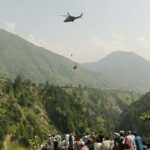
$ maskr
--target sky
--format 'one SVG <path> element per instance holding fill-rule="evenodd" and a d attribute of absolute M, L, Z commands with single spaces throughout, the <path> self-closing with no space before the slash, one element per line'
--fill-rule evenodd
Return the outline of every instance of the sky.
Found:
<path fill-rule="evenodd" d="M 0 27 L 8 31 L 18 35 L 33 43 L 38 46 L 41 46 L 50 50 L 56 53 L 78 62 L 90 62 L 97 61 L 103 58 L 107 55 L 114 51 L 118 51 L 118 50 L 130 52 L 131 51 L 136 53 L 148 60 L 150 60 L 150 0 L 0 0 Z M 64 23 L 63 20 L 65 19 L 62 15 L 66 15 L 67 11 L 72 15 L 77 16 L 84 12 L 83 18 L 79 19 L 72 23 Z"/>

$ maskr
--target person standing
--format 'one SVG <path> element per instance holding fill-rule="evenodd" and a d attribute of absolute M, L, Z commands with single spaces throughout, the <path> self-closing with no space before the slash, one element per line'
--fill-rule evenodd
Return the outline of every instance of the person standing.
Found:
<path fill-rule="evenodd" d="M 119 149 L 122 150 L 124 150 L 124 146 L 123 142 L 125 138 L 124 135 L 125 137 L 125 132 L 124 131 L 120 131 L 119 146 Z"/>
<path fill-rule="evenodd" d="M 111 140 L 110 141 L 109 137 L 106 136 L 102 143 L 101 148 L 101 150 L 112 150 L 113 148 Z"/>
<path fill-rule="evenodd" d="M 74 150 L 74 138 L 72 134 L 73 133 L 70 133 L 69 138 L 69 150 Z"/>
<path fill-rule="evenodd" d="M 65 141 L 66 149 L 70 148 L 69 147 L 69 136 L 71 135 L 67 134 L 65 136 Z"/>
<path fill-rule="evenodd" d="M 101 150 L 102 143 L 101 143 L 100 139 L 96 139 L 96 142 L 94 144 L 94 150 Z"/>
<path fill-rule="evenodd" d="M 143 150 L 143 145 L 142 138 L 136 133 L 138 132 L 134 132 L 135 139 L 136 149 L 137 150 Z"/>
<path fill-rule="evenodd" d="M 124 140 L 123 143 L 125 147 L 125 150 L 135 150 L 136 145 L 135 144 L 135 136 L 131 134 L 131 131 L 129 131 L 128 130 L 127 135 Z"/>

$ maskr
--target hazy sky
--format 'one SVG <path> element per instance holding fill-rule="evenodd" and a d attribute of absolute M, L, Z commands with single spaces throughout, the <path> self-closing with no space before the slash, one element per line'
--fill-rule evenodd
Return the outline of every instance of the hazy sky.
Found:
<path fill-rule="evenodd" d="M 119 50 L 126 51 L 132 51 L 150 60 L 150 0 L 0 0 L 0 27 L 19 35 L 28 40 L 39 46 L 45 47 L 54 52 L 65 56 L 73 60 L 80 62 L 85 62 L 96 61 L 105 56 L 113 51 Z M 73 15 L 78 15 L 82 12 L 84 13 L 83 18 L 75 21 L 74 23 L 65 23 L 62 21 L 66 18 L 58 15 L 64 15 L 68 12 Z M 71 52 L 73 55 L 71 58 Z"/>

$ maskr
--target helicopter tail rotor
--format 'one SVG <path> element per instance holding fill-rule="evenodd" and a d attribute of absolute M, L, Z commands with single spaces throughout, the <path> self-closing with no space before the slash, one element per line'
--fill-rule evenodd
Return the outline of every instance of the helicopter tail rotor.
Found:
<path fill-rule="evenodd" d="M 82 11 L 80 17 L 84 16 L 83 15 Z"/>

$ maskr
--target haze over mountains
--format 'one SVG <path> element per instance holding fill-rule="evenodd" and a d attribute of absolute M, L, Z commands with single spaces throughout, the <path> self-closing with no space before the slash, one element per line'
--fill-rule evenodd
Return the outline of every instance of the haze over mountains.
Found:
<path fill-rule="evenodd" d="M 103 59 L 98 61 L 98 62 L 87 63 L 83 64 L 84 67 L 89 70 L 97 72 L 102 73 L 105 75 L 109 76 L 114 79 L 117 80 L 132 89 L 136 88 L 137 89 L 146 89 L 150 88 L 150 62 L 146 60 L 142 57 L 132 52 L 125 52 L 117 51 L 112 53 Z"/>
<path fill-rule="evenodd" d="M 81 84 L 90 87 L 95 87 L 111 89 L 126 89 L 130 90 L 134 89 L 147 90 L 150 86 L 150 62 L 139 56 L 133 53 L 127 53 L 119 51 L 111 54 L 105 58 L 97 62 L 92 63 L 80 64 L 74 62 L 64 57 L 47 50 L 41 47 L 38 47 L 31 43 L 25 40 L 18 36 L 1 29 L 0 30 L 0 77 L 4 77 L 14 79 L 17 75 L 21 75 L 24 79 L 30 79 L 34 82 L 44 82 L 48 81 L 51 83 L 62 85 L 70 84 L 75 85 Z M 75 71 L 73 67 L 76 63 L 79 66 Z"/>
<path fill-rule="evenodd" d="M 96 73 L 92 73 L 92 72 L 87 70 L 80 66 L 75 70 L 74 71 L 73 66 L 78 63 L 76 63 L 64 57 L 47 50 L 41 47 L 38 47 L 27 41 L 18 36 L 5 31 L 1 29 L 0 32 L 0 75 L 1 77 L 5 77 L 13 79 L 18 75 L 19 75 L 26 79 L 30 79 L 34 82 L 44 82 L 48 81 L 51 83 L 62 85 L 69 84 L 77 85 L 80 84 L 85 85 L 91 87 L 111 87 L 111 83 L 108 78 L 106 81 L 105 77 Z"/>

